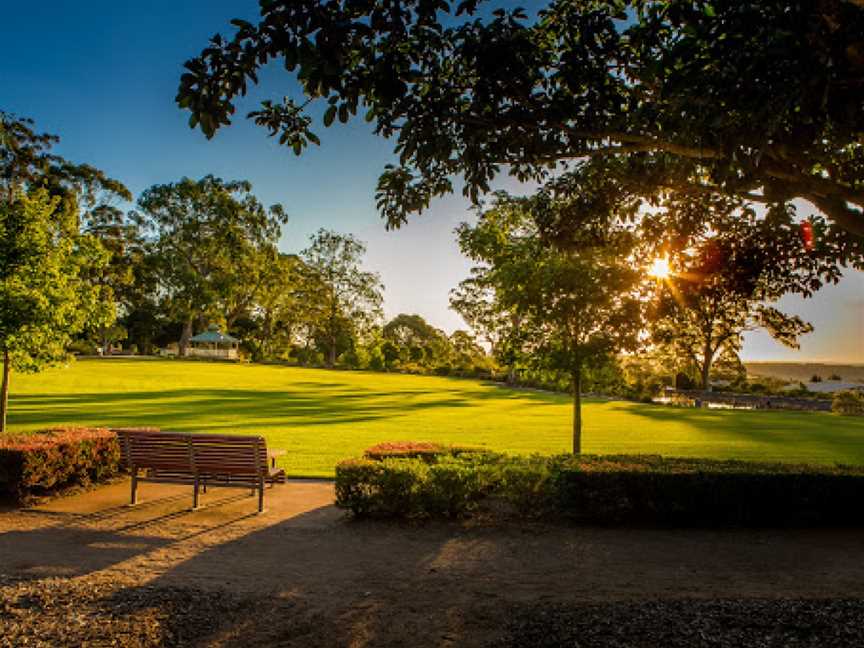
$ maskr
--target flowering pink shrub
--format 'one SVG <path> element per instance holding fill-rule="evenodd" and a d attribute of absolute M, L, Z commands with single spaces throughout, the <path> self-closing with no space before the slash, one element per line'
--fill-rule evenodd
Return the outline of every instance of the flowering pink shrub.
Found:
<path fill-rule="evenodd" d="M 31 434 L 0 436 L 0 494 L 19 500 L 35 494 L 42 494 L 54 489 L 74 484 L 85 484 L 102 480 L 113 475 L 119 470 L 120 449 L 116 433 L 103 428 L 62 428 Z"/>
<path fill-rule="evenodd" d="M 450 446 L 432 442 L 401 441 L 399 442 L 383 442 L 367 448 L 364 452 L 364 458 L 380 461 L 391 458 L 395 459 L 402 458 L 419 458 L 430 462 L 434 462 L 441 458 L 448 456 L 457 456 L 470 453 L 485 453 L 489 451 L 481 447 L 477 447 L 456 445 Z"/>
<path fill-rule="evenodd" d="M 421 442 L 406 441 L 402 442 L 383 442 L 365 449 L 364 456 L 369 459 L 380 460 L 387 458 L 429 458 L 448 453 L 449 448 L 440 444 L 428 442 Z"/>

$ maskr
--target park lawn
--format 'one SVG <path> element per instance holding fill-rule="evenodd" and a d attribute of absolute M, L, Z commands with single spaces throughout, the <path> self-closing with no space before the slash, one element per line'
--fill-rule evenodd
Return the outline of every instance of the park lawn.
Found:
<path fill-rule="evenodd" d="M 156 426 L 170 430 L 264 435 L 269 447 L 287 450 L 280 462 L 291 476 L 332 476 L 337 460 L 361 454 L 363 449 L 381 441 L 414 440 L 476 445 L 511 453 L 562 453 L 570 449 L 571 406 L 568 396 L 510 389 L 478 381 L 448 378 L 295 368 L 285 366 L 146 359 L 83 360 L 35 375 L 12 375 L 9 422 L 11 431 L 31 431 L 59 425 L 100 426 Z M 588 401 L 584 406 L 583 452 L 592 453 L 645 453 L 678 456 L 864 464 L 864 418 L 842 417 L 826 413 L 770 412 L 681 409 L 627 402 Z"/>

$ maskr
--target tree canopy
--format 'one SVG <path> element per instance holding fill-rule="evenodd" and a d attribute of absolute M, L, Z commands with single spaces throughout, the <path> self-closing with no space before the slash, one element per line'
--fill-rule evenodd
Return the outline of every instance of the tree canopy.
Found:
<path fill-rule="evenodd" d="M 314 296 L 310 296 L 309 305 L 316 304 L 320 314 L 318 332 L 327 350 L 327 364 L 334 367 L 339 351 L 340 337 L 355 328 L 363 329 L 380 318 L 381 312 L 383 286 L 379 277 L 376 273 L 363 270 L 361 264 L 366 250 L 365 245 L 352 235 L 321 229 L 311 237 L 310 244 L 300 255 L 306 265 L 311 280 L 315 281 L 319 287 Z"/>
<path fill-rule="evenodd" d="M 105 326 L 114 320 L 113 302 L 107 301 L 103 286 L 88 281 L 88 275 L 107 264 L 108 254 L 93 236 L 79 234 L 76 211 L 66 202 L 42 188 L 25 193 L 19 191 L 12 202 L 0 200 L 0 350 L 3 356 L 3 378 L 0 396 L 0 431 L 5 431 L 10 370 L 36 371 L 67 358 L 67 348 L 73 337 L 86 326 Z"/>
<path fill-rule="evenodd" d="M 515 316 L 519 326 L 513 328 L 508 343 L 520 355 L 533 364 L 565 372 L 570 377 L 574 403 L 573 432 L 573 452 L 581 453 L 581 394 L 585 369 L 598 367 L 621 351 L 635 349 L 641 324 L 640 302 L 637 292 L 641 274 L 628 259 L 632 250 L 633 238 L 625 229 L 609 230 L 602 241 L 587 241 L 577 250 L 558 250 L 543 243 L 532 213 L 536 206 L 536 199 L 516 199 L 499 194 L 495 206 L 482 214 L 476 226 L 462 225 L 459 229 L 460 246 L 463 252 L 480 264 L 472 270 L 471 282 L 488 287 L 484 309 Z"/>
<path fill-rule="evenodd" d="M 0 431 L 5 430 L 8 392 L 11 371 L 36 371 L 67 358 L 67 349 L 74 337 L 86 328 L 104 329 L 114 321 L 116 314 L 112 282 L 102 281 L 111 255 L 87 224 L 103 222 L 118 213 L 113 204 L 114 199 L 131 199 L 131 195 L 123 184 L 90 165 L 72 163 L 51 151 L 60 138 L 54 135 L 36 132 L 33 121 L 0 111 L 0 351 L 3 357 L 3 376 L 0 388 Z"/>
<path fill-rule="evenodd" d="M 765 204 L 784 205 L 796 198 L 808 200 L 845 232 L 864 237 L 864 4 L 859 0 L 586 0 L 552 0 L 534 16 L 485 0 L 327 0 L 262 0 L 259 24 L 234 19 L 231 37 L 215 36 L 199 56 L 187 62 L 176 101 L 191 113 L 190 124 L 210 136 L 231 121 L 237 101 L 258 78 L 259 69 L 275 58 L 297 75 L 305 97 L 265 103 L 249 116 L 297 153 L 318 140 L 308 108 L 311 101 L 324 100 L 323 125 L 346 121 L 362 110 L 378 135 L 394 138 L 399 164 L 383 172 L 378 185 L 378 205 L 389 226 L 396 227 L 428 206 L 431 198 L 453 191 L 453 177 L 464 178 L 464 193 L 476 201 L 502 171 L 524 180 L 546 180 L 555 169 L 574 164 L 585 211 L 573 210 L 563 220 L 573 228 L 599 204 L 623 197 L 642 202 L 666 191 L 734 195 Z"/>
<path fill-rule="evenodd" d="M 170 310 L 185 323 L 179 346 L 183 355 L 194 325 L 201 318 L 220 316 L 230 322 L 252 303 L 277 256 L 276 244 L 283 224 L 288 220 L 280 204 L 265 209 L 252 193 L 251 183 L 243 181 L 228 182 L 207 175 L 199 181 L 186 178 L 177 183 L 153 186 L 144 192 L 138 202 L 140 210 L 136 217 L 158 266 L 160 291 Z"/>
<path fill-rule="evenodd" d="M 637 230 L 641 238 L 641 253 L 644 258 L 666 258 L 670 267 L 670 275 L 659 280 L 646 321 L 656 343 L 666 345 L 683 360 L 696 368 L 695 377 L 703 388 L 707 390 L 713 361 L 719 357 L 736 358 L 741 349 L 743 332 L 760 328 L 785 345 L 796 348 L 801 335 L 813 328 L 798 317 L 787 315 L 776 304 L 784 295 L 793 294 L 809 297 L 824 284 L 838 281 L 845 263 L 862 266 L 861 253 L 831 231 L 823 218 L 813 215 L 799 224 L 791 207 L 774 206 L 767 210 L 755 210 L 739 198 L 671 195 L 659 203 L 654 211 L 642 215 Z"/>
<path fill-rule="evenodd" d="M 114 199 L 132 200 L 132 195 L 124 185 L 93 166 L 73 163 L 52 152 L 52 148 L 61 140 L 57 135 L 36 132 L 33 120 L 18 117 L 0 110 L 0 189 L 6 194 L 4 198 L 10 202 L 16 189 L 44 187 L 54 195 L 65 197 L 74 197 L 76 206 L 84 211 L 84 218 L 99 218 L 99 214 L 112 207 Z"/>

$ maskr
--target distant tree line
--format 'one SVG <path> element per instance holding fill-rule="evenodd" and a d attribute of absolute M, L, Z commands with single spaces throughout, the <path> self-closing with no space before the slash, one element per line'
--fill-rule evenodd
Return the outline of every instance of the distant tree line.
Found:
<path fill-rule="evenodd" d="M 365 246 L 352 235 L 321 229 L 312 236 L 308 246 L 298 254 L 286 254 L 278 250 L 278 239 L 287 217 L 281 204 L 265 208 L 252 193 L 251 183 L 207 176 L 197 181 L 185 178 L 176 183 L 154 186 L 143 192 L 132 212 L 112 211 L 113 222 L 96 233 L 109 253 L 109 262 L 98 272 L 98 280 L 114 298 L 117 320 L 84 328 L 75 348 L 85 352 L 98 345 L 106 354 L 113 344 L 145 354 L 176 344 L 178 356 L 187 356 L 191 337 L 214 323 L 242 340 L 242 349 L 251 360 L 292 362 L 303 365 L 425 373 L 472 375 L 492 371 L 484 349 L 464 330 L 450 336 L 426 323 L 421 316 L 402 314 L 387 322 L 382 318 L 383 286 L 378 275 L 363 269 Z"/>
<path fill-rule="evenodd" d="M 449 336 L 416 315 L 402 314 L 386 322 L 382 313 L 383 287 L 377 274 L 363 270 L 365 246 L 353 236 L 321 229 L 298 255 L 281 253 L 277 243 L 287 216 L 282 205 L 262 206 L 247 181 L 227 181 L 211 176 L 151 186 L 131 205 L 134 197 L 123 184 L 90 165 L 73 163 L 52 152 L 59 138 L 38 132 L 33 121 L 0 111 L 0 356 L 3 368 L 0 389 L 0 429 L 4 429 L 7 398 L 12 371 L 34 371 L 67 360 L 70 354 L 110 353 L 113 348 L 146 355 L 173 346 L 180 357 L 188 354 L 191 336 L 214 324 L 241 338 L 243 351 L 251 360 L 292 362 L 303 365 L 455 375 L 494 375 L 495 364 L 470 332 L 458 331 Z"/>

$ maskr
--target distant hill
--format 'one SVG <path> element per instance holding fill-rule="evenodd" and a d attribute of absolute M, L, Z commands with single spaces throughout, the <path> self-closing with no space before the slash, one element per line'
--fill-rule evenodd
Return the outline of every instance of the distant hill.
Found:
<path fill-rule="evenodd" d="M 795 362 L 744 362 L 749 376 L 754 377 L 759 376 L 808 383 L 813 375 L 819 375 L 824 381 L 833 375 L 839 376 L 843 381 L 864 383 L 864 364 L 801 363 Z"/>

